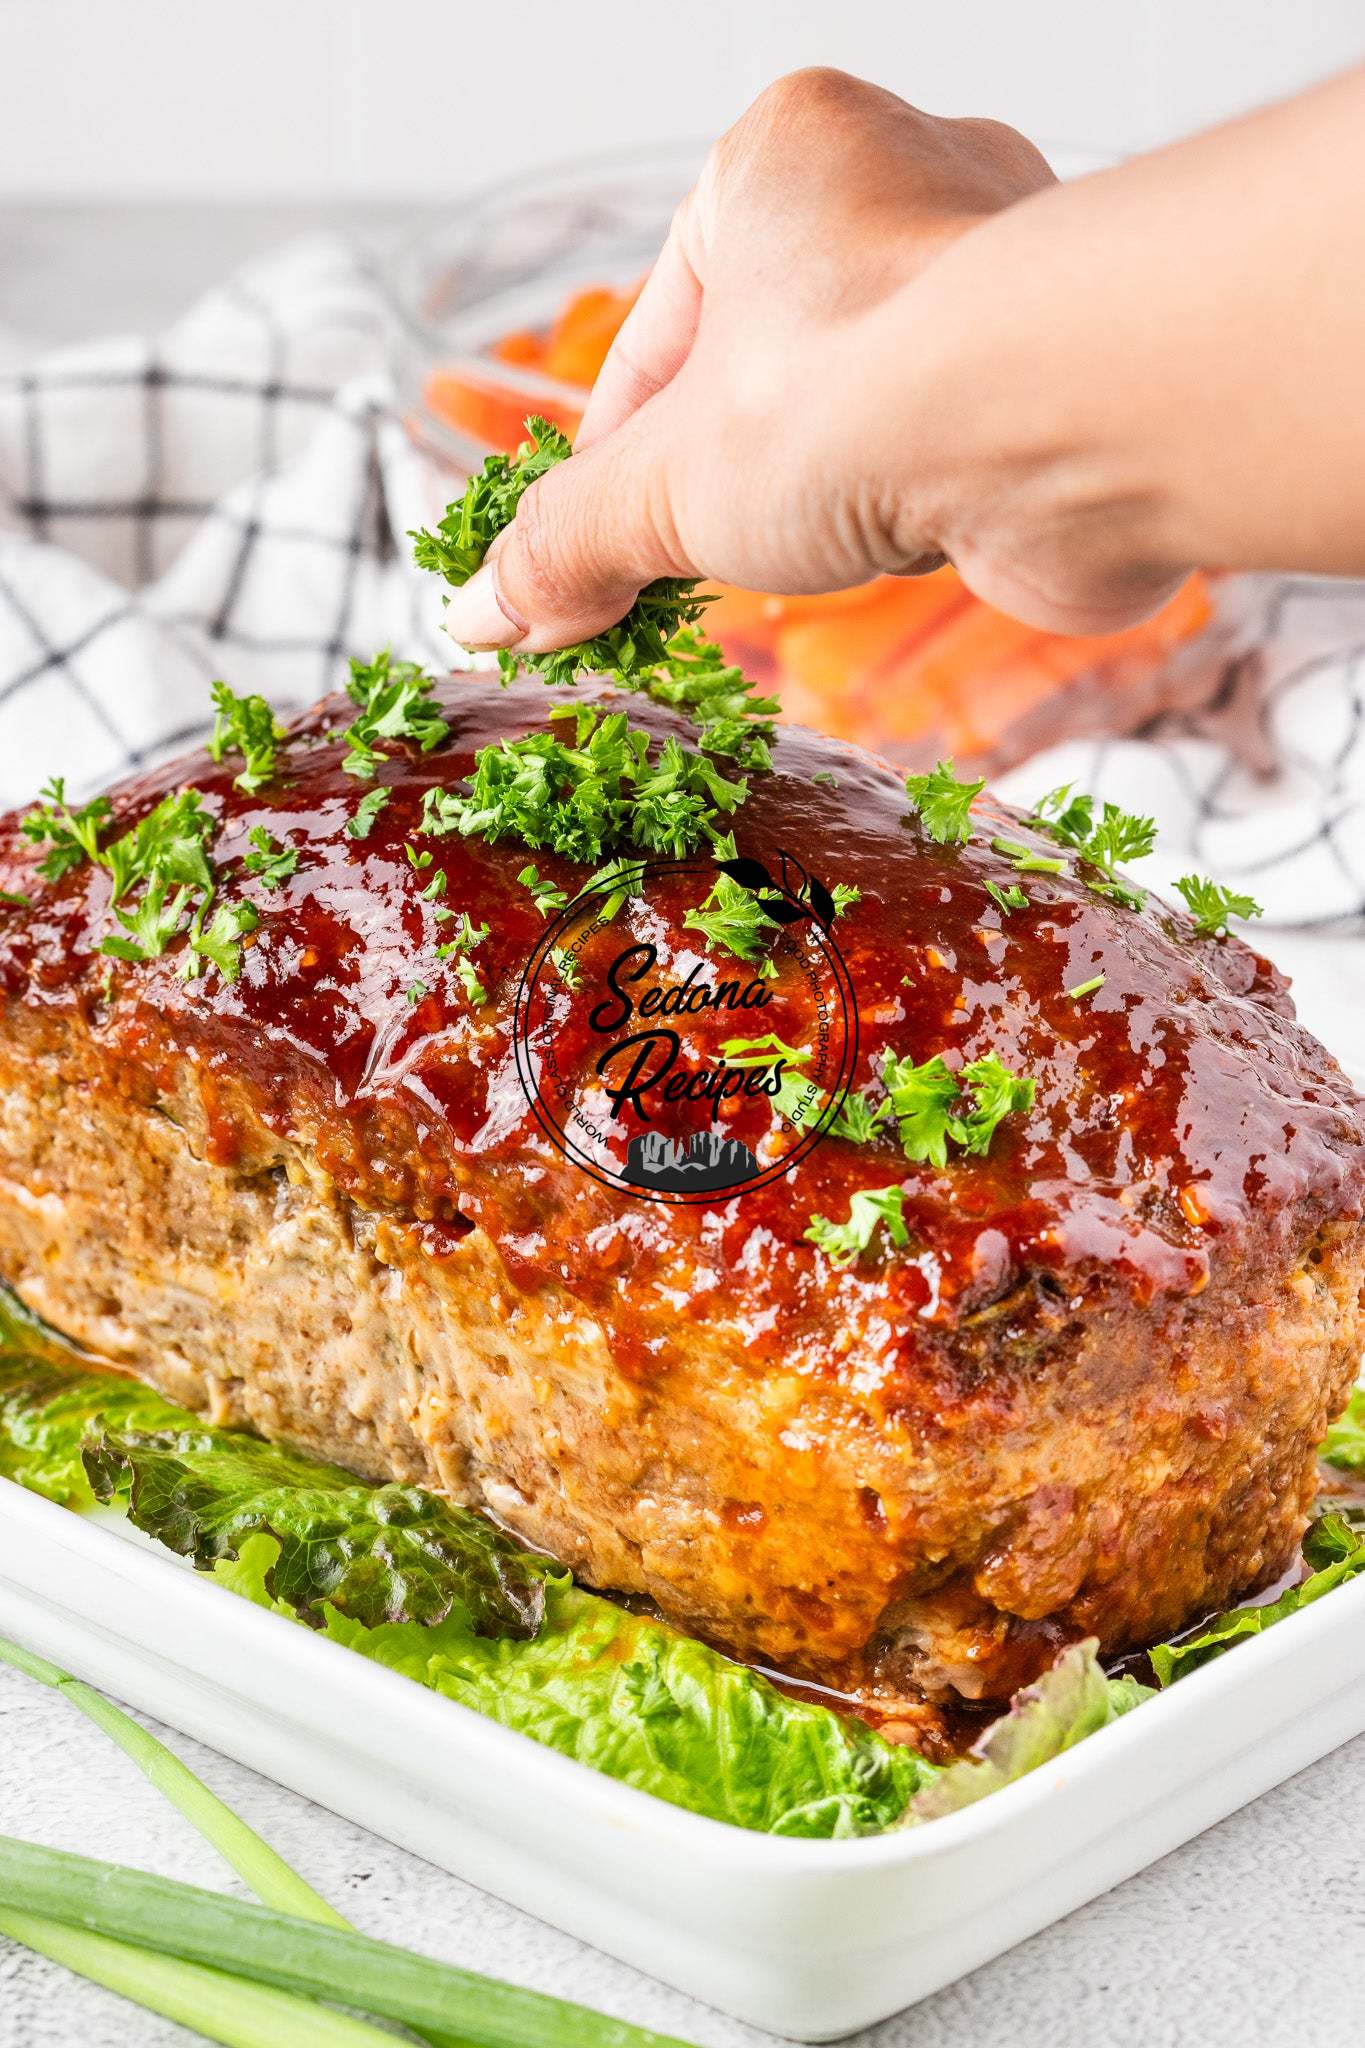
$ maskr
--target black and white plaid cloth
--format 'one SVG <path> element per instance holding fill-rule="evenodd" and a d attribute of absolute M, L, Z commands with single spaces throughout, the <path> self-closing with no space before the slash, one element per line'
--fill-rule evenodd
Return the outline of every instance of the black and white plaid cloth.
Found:
<path fill-rule="evenodd" d="M 55 769 L 81 794 L 184 744 L 205 728 L 210 680 L 223 675 L 239 693 L 259 691 L 283 710 L 300 709 L 340 682 L 347 658 L 383 647 L 439 668 L 451 662 L 437 588 L 411 566 L 405 531 L 432 519 L 453 483 L 413 446 L 395 409 L 385 298 L 366 265 L 341 242 L 319 238 L 248 268 L 152 341 L 120 339 L 54 353 L 0 383 L 0 806 L 26 800 Z M 1159 818 L 1162 842 L 1144 877 L 1159 886 L 1192 867 L 1257 896 L 1271 924 L 1345 926 L 1365 913 L 1365 587 L 1302 579 L 1237 579 L 1221 586 L 1212 686 L 1197 709 L 1163 716 L 1133 739 L 1061 745 L 1001 782 L 1002 793 L 1024 801 L 1065 780 Z"/>
<path fill-rule="evenodd" d="M 54 353 L 0 384 L 0 805 L 26 799 L 54 768 L 83 792 L 181 746 L 206 726 L 209 682 L 224 675 L 239 693 L 258 691 L 284 710 L 300 709 L 339 684 L 349 655 L 370 655 L 387 641 L 404 657 L 451 665 L 432 581 L 412 568 L 404 533 L 443 505 L 450 484 L 416 453 L 394 410 L 384 303 L 365 266 L 338 241 L 317 239 L 249 268 L 153 340 L 118 339 Z"/>

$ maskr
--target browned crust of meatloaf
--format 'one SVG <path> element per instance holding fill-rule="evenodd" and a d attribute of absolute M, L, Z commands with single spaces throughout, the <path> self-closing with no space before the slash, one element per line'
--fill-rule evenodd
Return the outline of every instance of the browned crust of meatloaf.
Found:
<path fill-rule="evenodd" d="M 516 987 L 542 918 L 518 877 L 526 848 L 434 841 L 452 907 L 491 927 L 477 954 L 488 1003 L 473 1006 L 436 948 L 445 932 L 406 853 L 432 784 L 458 785 L 481 744 L 544 724 L 544 691 L 446 685 L 451 741 L 426 758 L 397 751 L 382 773 L 390 798 L 363 842 L 345 831 L 359 792 L 342 768 L 335 701 L 300 722 L 274 784 L 250 798 L 232 786 L 235 765 L 193 756 L 115 794 L 114 832 L 190 783 L 215 816 L 214 862 L 260 911 L 236 981 L 179 978 L 180 952 L 110 968 L 108 872 L 84 865 L 49 883 L 13 820 L 0 822 L 0 886 L 29 899 L 0 915 L 0 1271 L 59 1326 L 192 1403 L 374 1473 L 421 1479 L 487 1508 L 602 1586 L 647 1595 L 683 1626 L 812 1678 L 998 1698 L 1043 1667 L 1060 1638 L 1093 1630 L 1110 1649 L 1158 1637 L 1281 1569 L 1304 1520 L 1316 1439 L 1345 1398 L 1358 1353 L 1365 1142 L 1361 1103 L 1332 1059 L 1295 1021 L 1282 977 L 1237 940 L 1196 940 L 1187 918 L 1154 900 L 1140 914 L 1103 898 L 1075 872 L 1028 877 L 1029 908 L 992 923 L 984 884 L 1013 879 L 998 834 L 1056 853 L 1026 821 L 984 803 L 968 844 L 939 846 L 908 816 L 899 778 L 855 750 L 788 730 L 735 822 L 741 853 L 797 849 L 815 873 L 861 892 L 838 934 L 858 1003 L 860 1086 L 875 1090 L 885 1054 L 965 1062 L 992 1052 L 1037 1082 L 1033 1107 L 1005 1119 L 985 1156 L 909 1164 L 891 1127 L 867 1145 L 826 1138 L 786 1174 L 736 1199 L 685 1207 L 646 1202 L 575 1167 L 538 1124 L 519 1088 L 511 1039 Z M 909 1245 L 837 1268 L 805 1237 L 812 1214 L 843 1218 L 857 1187 L 900 1185 Z M 660 960 L 682 972 L 693 883 L 673 876 L 621 911 L 615 929 L 660 934 Z M 273 892 L 245 879 L 238 860 L 257 824 L 299 850 L 297 871 Z M 584 866 L 537 855 L 545 879 L 575 890 Z"/>
<path fill-rule="evenodd" d="M 597 1328 L 567 1293 L 519 1293 L 481 1229 L 448 1239 L 435 1257 L 427 1231 L 353 1204 L 308 1155 L 261 1128 L 249 1162 L 232 1171 L 206 1162 L 202 1102 L 189 1074 L 177 1095 L 110 1080 L 95 1040 L 33 1016 L 0 1047 L 0 1266 L 31 1305 L 83 1343 L 217 1422 L 284 1439 L 373 1476 L 418 1481 L 486 1510 L 599 1586 L 637 1592 L 726 1647 L 898 1709 L 918 1694 L 998 1697 L 1033 1675 L 1059 1642 L 1093 1631 L 1112 1650 L 1159 1638 L 1285 1569 L 1312 1503 L 1313 1449 L 1354 1378 L 1365 1251 L 1358 1229 L 1307 1222 L 1299 1245 L 1191 1301 L 1091 1315 L 1050 1287 L 978 1325 L 978 1340 L 1015 1346 L 1014 1397 L 946 1420 L 936 1440 L 892 1427 L 847 1384 L 753 1374 L 731 1345 L 698 1332 L 689 1363 L 655 1386 L 619 1374 Z"/>

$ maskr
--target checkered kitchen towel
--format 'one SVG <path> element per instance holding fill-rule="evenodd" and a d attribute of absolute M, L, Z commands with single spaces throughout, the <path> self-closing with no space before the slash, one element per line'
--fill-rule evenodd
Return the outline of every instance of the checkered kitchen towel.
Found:
<path fill-rule="evenodd" d="M 384 297 L 365 265 L 340 242 L 315 239 L 247 269 L 153 341 L 119 339 L 53 354 L 0 383 L 0 805 L 26 800 L 55 768 L 79 794 L 183 745 L 205 728 L 209 681 L 222 674 L 240 694 L 259 690 L 284 711 L 301 708 L 341 681 L 347 659 L 390 643 L 401 656 L 440 666 L 450 661 L 435 588 L 411 567 L 404 532 L 434 516 L 452 483 L 413 448 L 394 409 Z M 1298 579 L 1239 579 L 1223 585 L 1211 687 L 1198 708 L 1162 715 L 1135 738 L 1060 745 L 1001 781 L 1002 792 L 1023 802 L 1064 779 L 1159 818 L 1161 845 L 1145 876 L 1158 886 L 1192 866 L 1256 895 L 1276 924 L 1346 924 L 1365 913 L 1365 587 Z"/>

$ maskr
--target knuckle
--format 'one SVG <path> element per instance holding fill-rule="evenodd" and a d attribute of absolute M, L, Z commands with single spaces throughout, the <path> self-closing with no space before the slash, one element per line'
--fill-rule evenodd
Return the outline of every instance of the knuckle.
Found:
<path fill-rule="evenodd" d="M 862 101 L 869 89 L 861 81 L 834 67 L 817 65 L 803 68 L 784 75 L 766 88 L 755 103 L 770 118 L 781 120 L 810 113 L 840 113 Z"/>

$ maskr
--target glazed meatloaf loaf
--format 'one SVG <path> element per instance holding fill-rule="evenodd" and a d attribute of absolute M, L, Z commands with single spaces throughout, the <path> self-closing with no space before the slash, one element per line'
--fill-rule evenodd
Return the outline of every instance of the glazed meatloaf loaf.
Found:
<path fill-rule="evenodd" d="M 395 745 L 363 821 L 328 701 L 292 728 L 274 777 L 252 795 L 233 785 L 241 760 L 194 755 L 114 791 L 104 845 L 188 785 L 213 817 L 212 862 L 256 913 L 233 978 L 181 935 L 148 960 L 112 959 L 109 867 L 80 857 L 51 880 L 15 816 L 0 828 L 0 1272 L 31 1307 L 87 1347 L 210 1417 L 478 1507 L 600 1588 L 648 1598 L 667 1617 L 744 1658 L 883 1700 L 1004 1698 L 1079 1635 L 1117 1651 L 1164 1637 L 1286 1569 L 1314 1494 L 1314 1446 L 1347 1397 L 1359 1357 L 1365 1126 L 1360 1098 L 1295 1016 L 1282 976 L 1236 937 L 1200 937 L 1184 911 L 1102 895 L 1040 829 L 980 797 L 965 844 L 932 837 L 895 772 L 855 749 L 791 728 L 733 821 L 740 853 L 776 869 L 783 849 L 840 892 L 836 939 L 854 1009 L 843 1021 L 862 1115 L 747 1186 L 667 1201 L 584 1164 L 539 1113 L 518 1066 L 517 1003 L 549 918 L 584 883 L 585 866 L 458 832 L 432 836 L 429 788 L 461 789 L 478 746 L 546 726 L 542 686 L 453 677 L 437 691 L 451 731 L 430 754 Z M 637 947 L 680 987 L 742 981 L 772 1002 L 719 1028 L 803 1053 L 789 975 L 737 957 L 704 916 L 708 880 L 677 870 L 616 893 L 596 943 Z M 880 1104 L 888 1055 L 956 1074 L 989 1055 L 1031 1082 L 975 1150 L 968 1131 L 917 1160 Z M 760 1091 L 721 1101 L 718 1125 L 761 1168 L 775 1156 L 781 1105 Z M 565 1026 L 556 1083 L 564 1116 L 603 1107 L 592 1043 Z M 889 1188 L 900 1191 L 852 1241 L 822 1233 Z M 715 1017 L 676 1019 L 681 1050 L 716 1050 Z M 250 848 L 284 850 L 274 871 L 247 872 Z M 655 736 L 682 728 L 645 706 Z"/>

